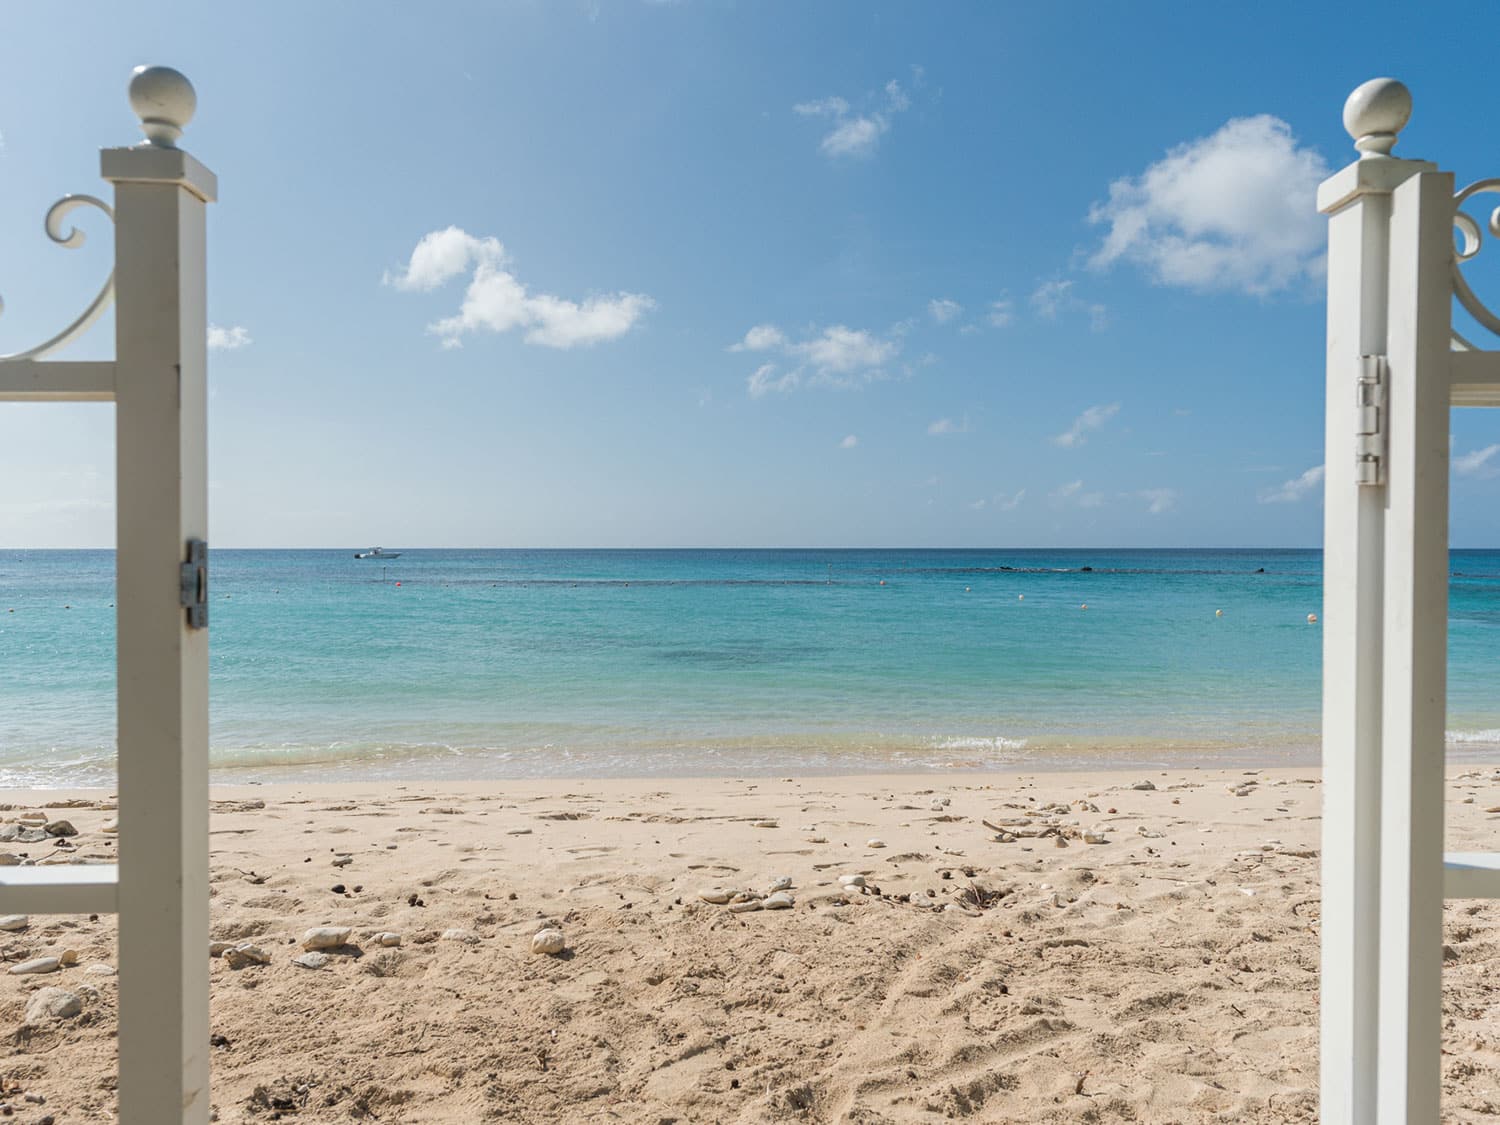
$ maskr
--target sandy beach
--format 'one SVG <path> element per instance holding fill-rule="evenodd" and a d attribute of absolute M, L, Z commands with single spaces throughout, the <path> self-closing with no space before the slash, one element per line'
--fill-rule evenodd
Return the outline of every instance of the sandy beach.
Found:
<path fill-rule="evenodd" d="M 956 1118 L 1001 1122 L 1279 1122 L 1316 1120 L 1319 790 L 1316 770 L 1142 770 L 1126 773 L 215 787 L 212 824 L 212 936 L 230 950 L 210 959 L 213 988 L 213 1101 L 219 1121 L 552 1122 L 909 1122 Z M 16 1122 L 113 1121 L 116 981 L 113 919 L 37 918 L 0 940 L 8 964 L 74 949 L 78 963 L 44 975 L 0 975 L 0 1018 L 9 1029 L 0 1095 Z M 1445 979 L 1445 1120 L 1478 1121 L 1500 1111 L 1500 1013 L 1494 1005 L 1497 906 L 1449 903 Z M 78 829 L 64 840 L 0 845 L 18 856 L 111 857 L 113 800 L 101 792 L 9 793 L 0 824 L 18 824 L 37 809 Z M 1450 847 L 1493 848 L 1500 829 L 1500 769 L 1451 771 Z M 790 909 L 739 909 L 704 901 L 703 891 L 765 893 L 789 877 Z M 324 925 L 353 931 L 316 969 L 298 964 L 305 932 Z M 44 986 L 73 992 L 82 1011 L 61 1018 L 26 1011 Z M 549 922 L 566 935 L 561 956 L 531 953 L 531 937 Z"/>

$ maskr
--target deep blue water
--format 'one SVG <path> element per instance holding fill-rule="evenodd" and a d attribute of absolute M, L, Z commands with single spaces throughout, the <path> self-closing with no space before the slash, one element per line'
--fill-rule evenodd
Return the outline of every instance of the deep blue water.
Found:
<path fill-rule="evenodd" d="M 312 766 L 323 776 L 489 777 L 547 774 L 766 773 L 1143 763 L 1187 758 L 1228 763 L 1316 762 L 1318 749 L 1321 631 L 1320 552 L 1292 550 L 798 550 L 686 551 L 406 550 L 396 562 L 355 561 L 352 551 L 215 551 L 212 556 L 212 758 L 224 779 L 281 776 Z M 113 552 L 0 551 L 0 784 L 106 782 L 113 770 Z M 1500 551 L 1454 551 L 1450 619 L 1450 740 L 1455 751 L 1500 752 Z"/>

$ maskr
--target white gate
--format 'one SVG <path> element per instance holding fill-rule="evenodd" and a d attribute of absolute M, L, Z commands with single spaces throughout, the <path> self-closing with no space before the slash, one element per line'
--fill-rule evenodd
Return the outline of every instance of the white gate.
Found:
<path fill-rule="evenodd" d="M 191 83 L 174 69 L 142 66 L 132 76 L 128 94 L 148 141 L 101 151 L 101 177 L 114 185 L 114 208 L 91 196 L 67 196 L 48 211 L 45 231 L 64 247 L 81 244 L 82 234 L 61 229 L 68 212 L 89 204 L 114 217 L 114 275 L 75 323 L 42 345 L 0 359 L 0 401 L 107 401 L 116 405 L 119 865 L 0 867 L 0 913 L 119 913 L 119 1119 L 126 1125 L 209 1121 L 208 858 L 208 724 L 205 231 L 205 207 L 216 195 L 215 175 L 175 144 L 197 103 Z M 115 360 L 103 362 L 50 362 L 43 358 L 72 341 L 106 310 L 113 297 L 117 301 Z"/>
<path fill-rule="evenodd" d="M 1344 106 L 1344 122 L 1362 156 L 1321 185 L 1317 204 L 1329 217 L 1323 693 L 1324 782 L 1321 1041 L 1321 1120 L 1327 1125 L 1425 1125 L 1439 1121 L 1442 912 L 1445 897 L 1500 897 L 1500 854 L 1443 855 L 1448 583 L 1449 406 L 1500 406 L 1500 352 L 1479 350 L 1452 330 L 1453 297 L 1485 328 L 1500 335 L 1500 320 L 1481 305 L 1463 278 L 1462 265 L 1479 251 L 1484 233 L 1500 237 L 1500 211 L 1481 225 L 1458 209 L 1477 193 L 1500 192 L 1500 180 L 1482 181 L 1455 195 L 1453 176 L 1430 163 L 1389 155 L 1412 110 L 1408 89 L 1394 79 L 1375 79 L 1355 89 Z"/>

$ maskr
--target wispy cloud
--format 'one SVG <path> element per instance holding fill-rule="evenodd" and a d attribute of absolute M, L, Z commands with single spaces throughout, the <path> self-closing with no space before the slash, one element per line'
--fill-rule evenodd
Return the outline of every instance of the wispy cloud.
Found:
<path fill-rule="evenodd" d="M 464 335 L 481 331 L 503 332 L 521 328 L 526 342 L 558 349 L 588 346 L 624 336 L 656 302 L 648 295 L 624 292 L 591 297 L 579 302 L 544 293 L 533 293 L 507 268 L 510 263 L 502 244 L 494 237 L 478 238 L 455 226 L 426 234 L 417 244 L 405 269 L 385 274 L 384 283 L 404 291 L 430 291 L 473 269 L 459 313 L 428 326 L 445 348 L 460 347 Z"/>
<path fill-rule="evenodd" d="M 995 506 L 998 510 L 1007 511 L 1013 511 L 1017 509 L 1025 498 L 1026 490 L 1023 488 L 1008 496 L 996 496 L 995 501 Z"/>
<path fill-rule="evenodd" d="M 1232 119 L 1210 136 L 1180 145 L 1137 177 L 1120 178 L 1110 185 L 1108 199 L 1091 207 L 1089 221 L 1109 228 L 1091 262 L 1095 268 L 1106 268 L 1124 259 L 1139 264 L 1155 282 L 1201 290 L 1234 290 L 1257 296 L 1272 293 L 1323 273 L 1326 224 L 1313 205 L 1316 187 L 1331 171 L 1319 152 L 1299 145 L 1287 122 L 1269 115 Z"/>
<path fill-rule="evenodd" d="M 1089 434 L 1102 428 L 1121 408 L 1121 404 L 1117 402 L 1092 406 L 1083 411 L 1074 421 L 1068 430 L 1053 438 L 1054 444 L 1064 448 L 1074 448 L 1085 443 Z"/>
<path fill-rule="evenodd" d="M 961 422 L 956 422 L 950 418 L 943 418 L 934 421 L 927 426 L 927 434 L 934 436 L 938 436 L 965 433 L 969 432 L 970 426 L 966 416 Z"/>
<path fill-rule="evenodd" d="M 1062 484 L 1050 494 L 1051 501 L 1058 507 L 1070 506 L 1088 509 L 1100 507 L 1103 503 L 1105 498 L 1103 493 L 1098 491 L 1085 491 L 1084 483 L 1081 479 Z"/>
<path fill-rule="evenodd" d="M 1066 300 L 1070 299 L 1073 280 L 1052 280 L 1041 283 L 1031 295 L 1030 302 L 1035 313 L 1045 319 L 1056 319 Z"/>
<path fill-rule="evenodd" d="M 207 347 L 212 350 L 236 350 L 244 347 L 253 342 L 248 330 L 242 326 L 223 327 L 210 324 L 207 331 Z"/>
<path fill-rule="evenodd" d="M 849 434 L 840 441 L 838 447 L 841 449 L 854 449 L 858 444 L 858 440 L 857 435 Z"/>
<path fill-rule="evenodd" d="M 986 320 L 992 327 L 1004 327 L 1010 324 L 1014 317 L 1014 302 L 1006 297 L 991 302 Z"/>
<path fill-rule="evenodd" d="M 1171 510 L 1175 507 L 1179 494 L 1177 490 L 1169 488 L 1154 488 L 1138 491 L 1134 496 L 1147 502 L 1147 514 L 1155 515 L 1162 514 Z"/>
<path fill-rule="evenodd" d="M 929 313 L 933 320 L 939 324 L 947 324 L 963 312 L 963 306 L 955 300 L 934 298 L 929 301 L 928 306 Z"/>
<path fill-rule="evenodd" d="M 1325 466 L 1321 464 L 1308 469 L 1299 476 L 1285 482 L 1278 487 L 1261 491 L 1258 498 L 1260 503 L 1293 503 L 1299 501 L 1316 490 L 1324 479 Z"/>
<path fill-rule="evenodd" d="M 1500 444 L 1492 444 L 1483 448 L 1452 458 L 1452 469 L 1455 474 L 1468 477 L 1491 477 L 1500 472 L 1500 467 L 1489 464 L 1500 452 Z"/>
<path fill-rule="evenodd" d="M 831 158 L 861 158 L 873 155 L 884 135 L 890 131 L 895 116 L 910 109 L 912 102 L 910 91 L 896 79 L 890 79 L 879 94 L 871 95 L 865 99 L 868 108 L 856 111 L 844 97 L 832 96 L 795 104 L 792 111 L 802 116 L 823 118 L 830 123 L 830 128 L 820 141 L 820 152 Z M 922 68 L 913 68 L 912 86 L 920 86 L 922 82 Z"/>
<path fill-rule="evenodd" d="M 842 389 L 857 388 L 887 377 L 886 365 L 900 352 L 900 340 L 880 337 L 867 331 L 851 329 L 843 325 L 830 325 L 803 341 L 792 341 L 777 326 L 766 324 L 751 328 L 742 340 L 730 347 L 730 351 L 777 352 L 789 366 L 783 369 L 780 363 L 765 363 L 748 377 L 747 386 L 750 395 L 757 398 L 772 392 L 788 392 L 802 386 L 824 386 Z"/>

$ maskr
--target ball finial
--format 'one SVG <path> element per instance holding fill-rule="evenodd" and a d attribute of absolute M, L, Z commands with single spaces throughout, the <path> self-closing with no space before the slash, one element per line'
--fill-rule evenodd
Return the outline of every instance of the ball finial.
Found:
<path fill-rule="evenodd" d="M 1343 113 L 1343 123 L 1362 155 L 1361 159 L 1389 156 L 1400 130 L 1408 123 L 1413 103 L 1410 92 L 1402 82 L 1392 78 L 1383 77 L 1370 80 L 1357 87 L 1347 98 Z"/>
<path fill-rule="evenodd" d="M 158 147 L 175 148 L 184 126 L 192 119 L 196 108 L 196 94 L 190 81 L 177 70 L 162 66 L 141 66 L 134 69 L 129 86 L 129 97 L 132 109 L 140 119 L 142 129 L 149 143 Z"/>

